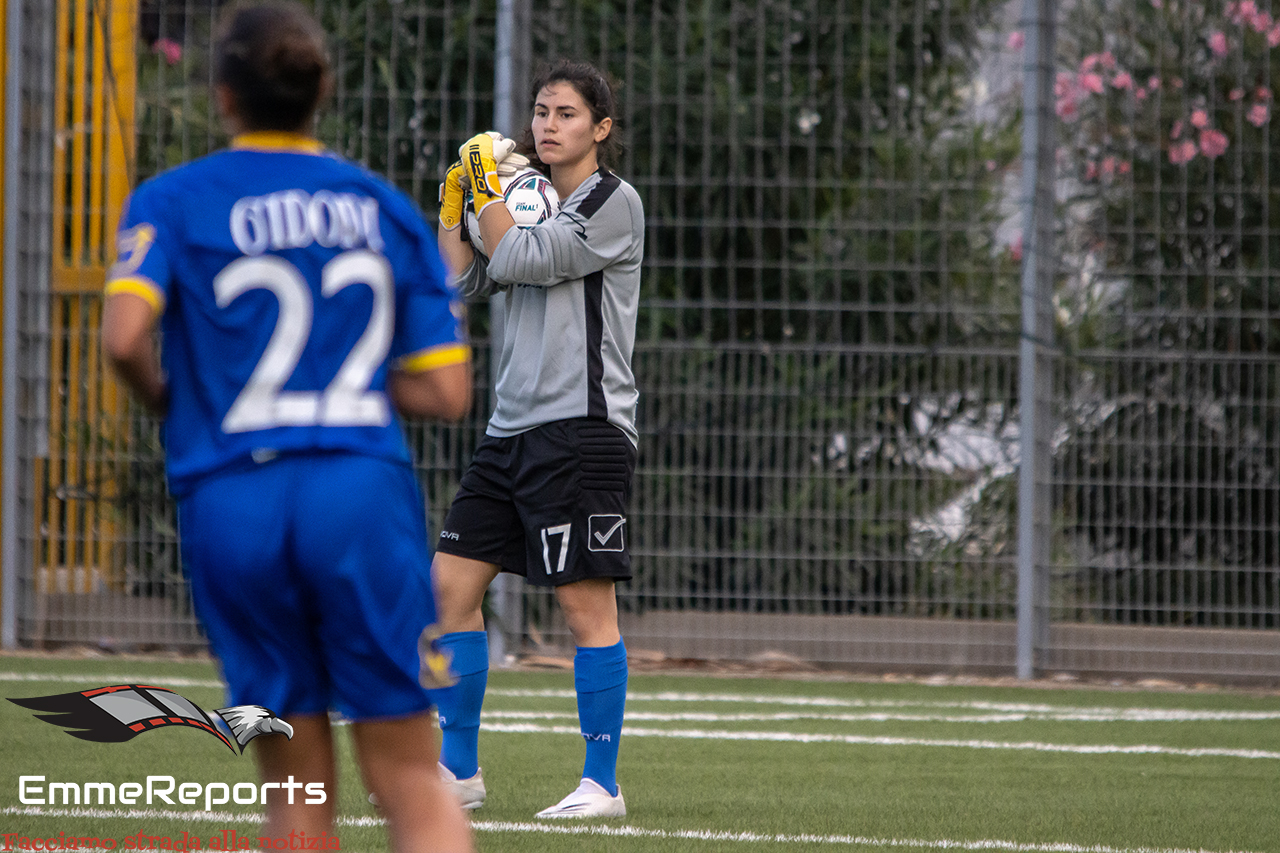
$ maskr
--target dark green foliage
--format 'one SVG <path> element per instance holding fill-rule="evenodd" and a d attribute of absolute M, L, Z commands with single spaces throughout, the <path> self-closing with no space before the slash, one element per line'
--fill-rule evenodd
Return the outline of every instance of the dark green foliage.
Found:
<path fill-rule="evenodd" d="M 1010 552 L 1013 500 L 1007 465 L 970 460 L 968 467 L 938 463 L 951 450 L 953 429 L 999 430 L 1014 414 L 1019 264 L 995 234 L 1012 213 L 1007 178 L 1020 150 L 1015 101 L 983 99 L 981 62 L 995 47 L 997 0 L 824 3 L 778 0 L 738 5 L 651 0 L 623 3 L 598 1 L 533 9 L 527 36 L 535 61 L 569 54 L 595 62 L 617 80 L 625 154 L 617 170 L 641 192 L 649 223 L 636 368 L 642 394 L 640 465 L 632 525 L 637 567 L 633 605 L 1006 618 L 1011 614 Z M 321 139 L 408 189 L 433 219 L 436 186 L 459 142 L 492 122 L 496 4 L 429 4 L 318 0 L 313 7 L 334 38 L 336 93 L 317 128 Z M 187 125 L 172 105 L 194 103 L 201 59 L 189 52 L 180 68 L 160 67 L 145 132 L 163 152 Z M 445 503 L 470 445 L 449 433 L 437 437 L 459 455 L 423 461 L 438 505 Z M 942 531 L 930 518 L 960 500 L 978 529 Z M 425 456 L 438 432 L 432 426 L 414 438 Z M 487 328 L 478 305 L 472 330 L 482 347 Z"/>
<path fill-rule="evenodd" d="M 1068 613 L 1112 621 L 1274 628 L 1280 597 L 1275 530 L 1280 514 L 1280 458 L 1273 401 L 1280 392 L 1280 377 L 1272 363 L 1280 348 L 1276 311 L 1280 296 L 1269 272 L 1277 247 L 1271 235 L 1280 224 L 1280 208 L 1265 177 L 1280 165 L 1270 89 L 1280 58 L 1253 19 L 1239 19 L 1229 4 L 1092 2 L 1068 14 L 1063 43 L 1067 67 L 1110 50 L 1114 65 L 1103 72 L 1104 92 L 1080 98 L 1080 113 L 1061 124 L 1072 196 L 1066 209 L 1067 264 L 1061 297 L 1070 310 L 1060 335 L 1070 358 L 1064 391 L 1069 435 L 1057 454 L 1065 527 L 1079 564 L 1064 590 L 1062 602 Z M 1120 72 L 1128 72 L 1145 97 L 1112 84 Z M 1078 271 L 1096 260 L 1103 271 L 1091 280 Z M 1219 134 L 1228 147 L 1216 155 L 1207 134 Z M 1107 158 L 1125 166 L 1122 173 L 1097 168 Z"/>

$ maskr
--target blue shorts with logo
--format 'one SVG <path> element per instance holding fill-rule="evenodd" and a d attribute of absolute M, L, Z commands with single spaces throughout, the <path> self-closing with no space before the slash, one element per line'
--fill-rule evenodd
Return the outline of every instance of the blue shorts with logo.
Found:
<path fill-rule="evenodd" d="M 195 606 L 227 681 L 230 704 L 260 704 L 282 717 L 337 711 L 351 720 L 403 717 L 432 707 L 419 676 L 448 674 L 429 644 L 425 661 L 419 658 L 419 642 L 425 631 L 430 638 L 436 618 L 423 497 L 410 466 L 387 460 L 347 453 L 284 454 L 267 462 L 210 475 L 178 503 L 183 565 L 191 583 Z"/>

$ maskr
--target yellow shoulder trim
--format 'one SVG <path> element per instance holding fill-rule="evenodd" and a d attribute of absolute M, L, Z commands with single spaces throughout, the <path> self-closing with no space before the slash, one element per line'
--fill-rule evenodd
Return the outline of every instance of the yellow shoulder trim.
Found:
<path fill-rule="evenodd" d="M 237 135 L 231 142 L 231 148 L 270 151 L 292 151 L 302 153 L 320 154 L 325 150 L 324 144 L 314 138 L 300 134 L 278 131 L 255 131 Z"/>
<path fill-rule="evenodd" d="M 157 314 L 162 313 L 165 305 L 165 297 L 158 285 L 148 279 L 140 277 L 115 278 L 107 283 L 104 290 L 104 297 L 122 293 L 129 293 L 139 296 L 150 304 Z"/>
<path fill-rule="evenodd" d="M 407 372 L 416 373 L 424 372 L 443 367 L 467 362 L 470 357 L 470 347 L 465 344 L 447 344 L 428 349 L 406 356 L 400 360 L 399 368 Z"/>

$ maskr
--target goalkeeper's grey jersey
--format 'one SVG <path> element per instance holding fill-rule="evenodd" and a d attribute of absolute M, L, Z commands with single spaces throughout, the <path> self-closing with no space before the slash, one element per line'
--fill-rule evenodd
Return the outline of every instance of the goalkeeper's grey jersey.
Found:
<path fill-rule="evenodd" d="M 635 445 L 638 394 L 631 365 L 638 311 L 644 234 L 643 205 L 634 187 L 602 168 L 562 201 L 559 213 L 548 221 L 526 228 L 510 228 L 487 261 L 481 255 L 458 279 L 459 288 L 468 296 L 485 296 L 498 286 L 509 285 L 494 303 L 492 316 L 496 404 L 486 432 L 503 438 L 558 420 L 583 417 L 603 418 L 619 427 Z"/>

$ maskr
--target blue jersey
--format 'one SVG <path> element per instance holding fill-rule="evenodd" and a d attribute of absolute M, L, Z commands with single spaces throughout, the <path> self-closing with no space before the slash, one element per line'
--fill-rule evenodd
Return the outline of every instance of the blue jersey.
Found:
<path fill-rule="evenodd" d="M 468 355 L 461 305 L 449 284 L 433 236 L 413 202 L 385 180 L 326 151 L 316 142 L 288 134 L 256 133 L 236 138 L 231 148 L 178 167 L 142 184 L 131 196 L 120 227 L 118 259 L 108 276 L 107 293 L 132 292 L 150 300 L 161 316 L 161 359 L 169 384 L 169 402 L 163 430 L 171 492 L 182 496 L 204 475 L 253 460 L 298 451 L 346 451 L 408 462 L 409 452 L 386 391 L 389 367 L 424 370 L 465 361 Z"/>

